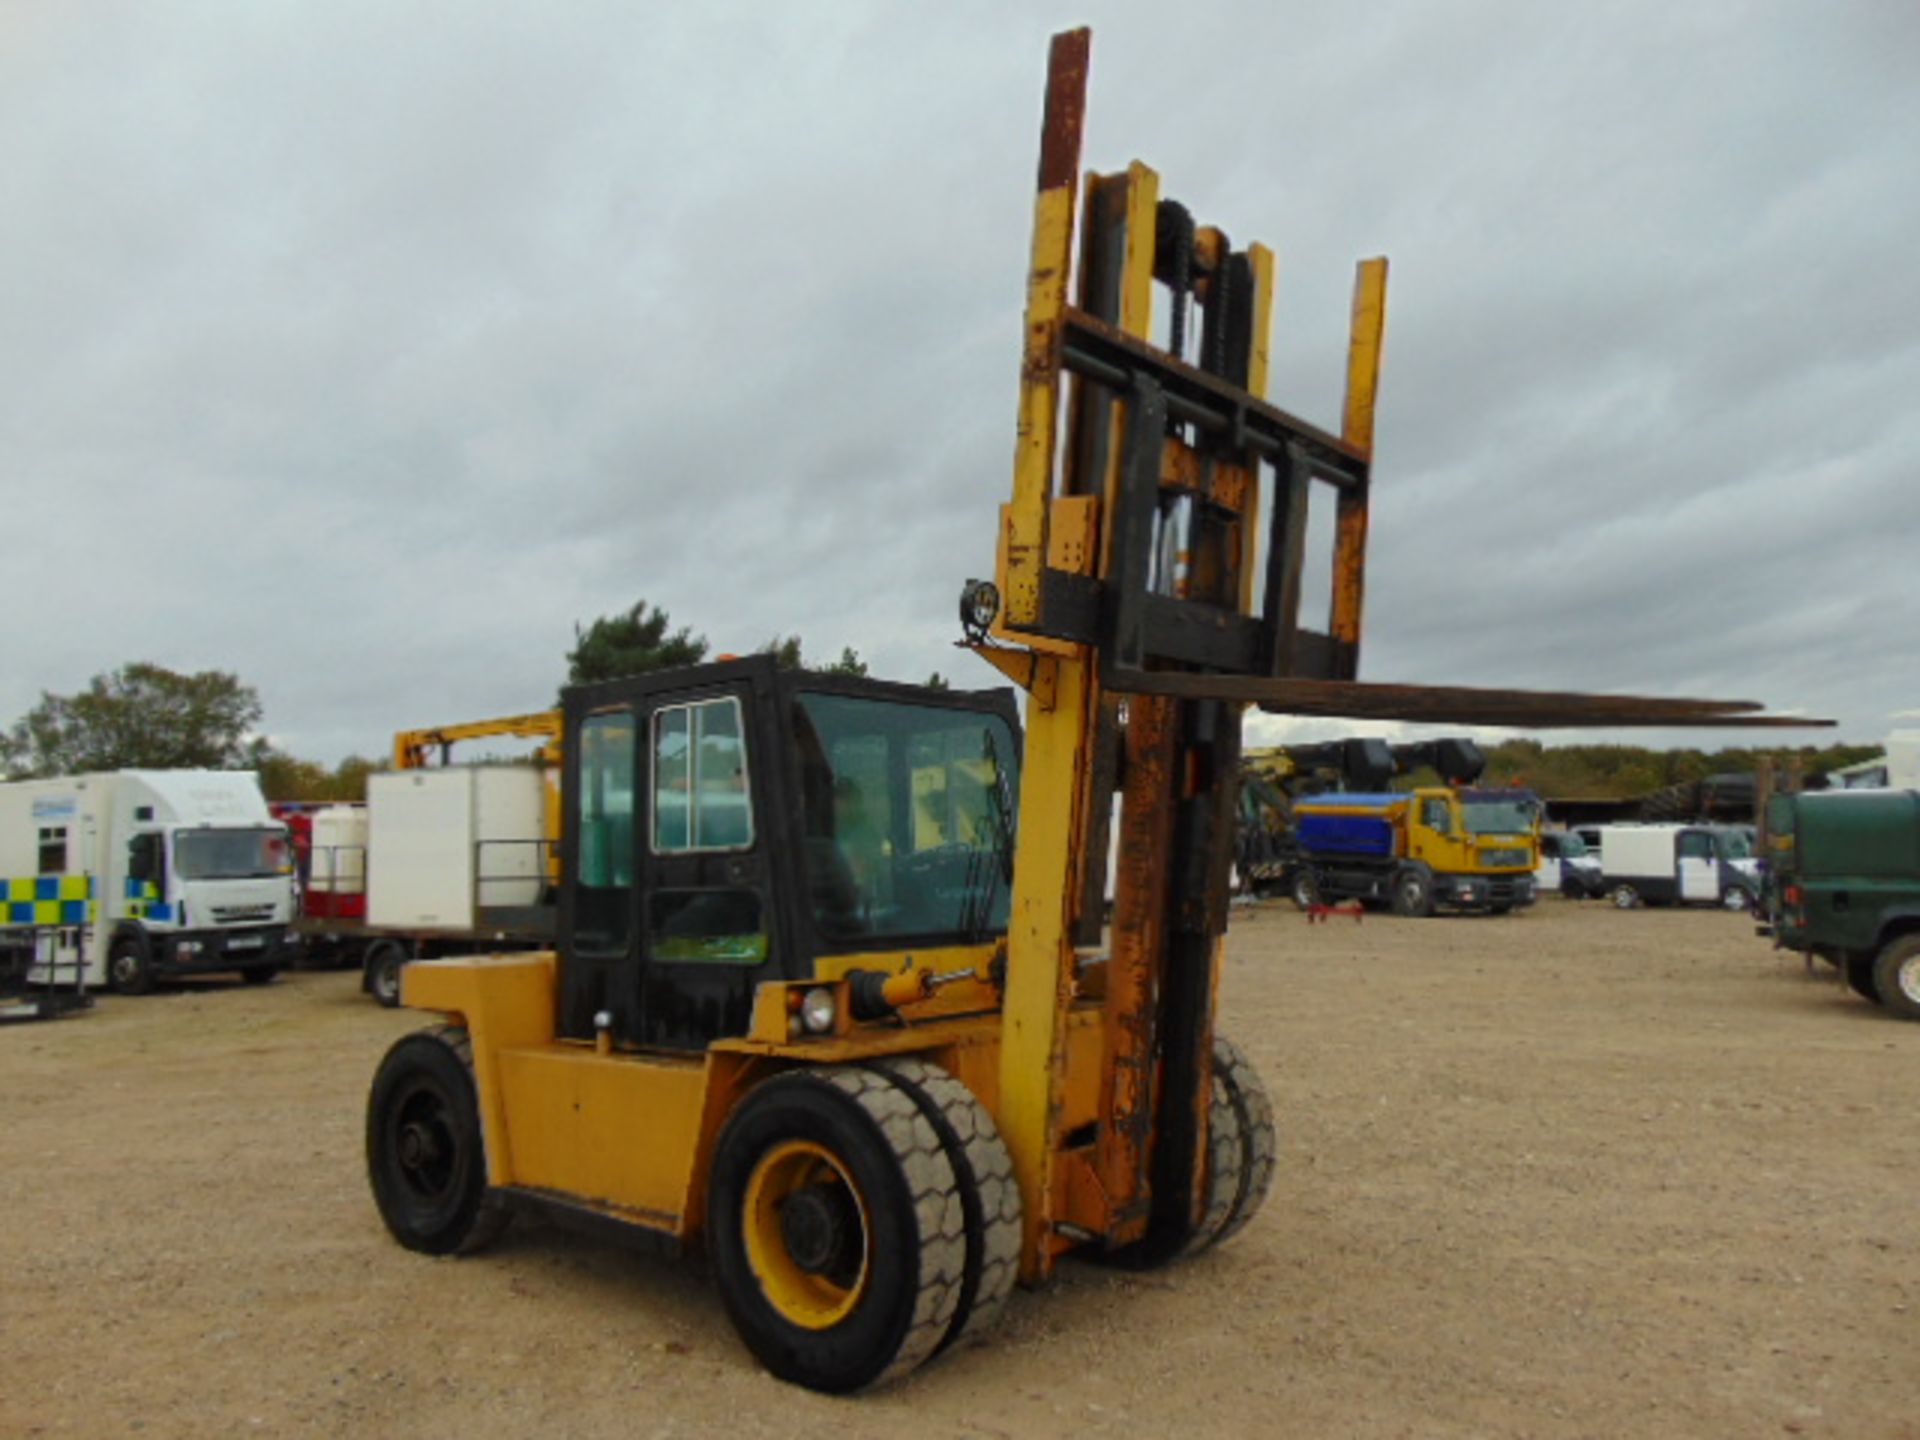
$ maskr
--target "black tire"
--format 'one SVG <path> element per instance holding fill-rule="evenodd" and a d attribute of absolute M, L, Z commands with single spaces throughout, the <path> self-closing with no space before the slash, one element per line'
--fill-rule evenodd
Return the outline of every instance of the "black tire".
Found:
<path fill-rule="evenodd" d="M 1608 893 L 1610 901 L 1617 909 L 1626 910 L 1636 908 L 1641 902 L 1639 894 L 1633 886 L 1625 883 L 1619 883 L 1612 887 Z"/>
<path fill-rule="evenodd" d="M 916 1057 L 881 1062 L 880 1068 L 913 1098 L 942 1140 L 959 1185 L 966 1230 L 965 1270 L 953 1322 L 933 1354 L 987 1333 L 998 1319 L 1017 1279 L 1022 1235 L 1022 1201 L 1011 1158 L 990 1114 L 963 1083 L 945 1069 Z"/>
<path fill-rule="evenodd" d="M 396 1240 L 409 1249 L 436 1255 L 472 1253 L 494 1240 L 507 1220 L 505 1206 L 488 1190 L 485 1154 L 468 1032 L 463 1028 L 443 1026 L 405 1036 L 389 1049 L 375 1076 L 368 1101 L 366 1144 L 369 1178 L 381 1217 Z"/>
<path fill-rule="evenodd" d="M 709 1179 L 707 1239 L 717 1285 L 738 1334 L 765 1366 L 783 1380 L 828 1393 L 845 1393 L 900 1378 L 934 1353 L 953 1325 L 966 1267 L 966 1228 L 961 1189 L 945 1145 L 910 1093 L 881 1071 L 838 1067 L 789 1072 L 759 1085 L 736 1107 L 719 1136 Z"/>
<path fill-rule="evenodd" d="M 1392 906 L 1395 913 L 1407 918 L 1424 918 L 1433 915 L 1434 903 L 1430 878 L 1421 870 L 1405 870 L 1393 883 Z"/>
<path fill-rule="evenodd" d="M 1512 912 L 1513 906 L 1508 903 L 1497 903 L 1489 905 L 1489 913 L 1497 916 L 1506 915 Z"/>
<path fill-rule="evenodd" d="M 1274 1120 L 1270 1098 L 1249 1058 L 1228 1038 L 1216 1034 L 1213 1054 L 1214 1078 L 1224 1086 L 1238 1123 L 1242 1153 L 1236 1200 L 1214 1238 L 1216 1245 L 1232 1238 L 1254 1217 L 1268 1196 L 1273 1178 L 1277 1149 Z"/>
<path fill-rule="evenodd" d="M 1292 878 L 1290 896 L 1297 909 L 1304 911 L 1321 902 L 1320 890 L 1316 880 L 1311 871 L 1301 870 Z"/>
<path fill-rule="evenodd" d="M 1208 1118 L 1208 1140 L 1204 1186 L 1204 1209 L 1200 1220 L 1182 1253 L 1192 1255 L 1215 1244 L 1239 1203 L 1245 1179 L 1245 1144 L 1240 1116 L 1228 1085 L 1218 1070 L 1216 1046 L 1216 1068 L 1212 1078 Z"/>
<path fill-rule="evenodd" d="M 261 986 L 272 982 L 280 972 L 280 967 L 276 966 L 248 968 L 240 972 L 242 981 L 250 985 Z"/>
<path fill-rule="evenodd" d="M 1884 1003 L 1875 976 L 1875 961 L 1873 956 L 1861 954 L 1848 954 L 1843 968 L 1847 985 L 1858 995 L 1876 1004 Z"/>
<path fill-rule="evenodd" d="M 1750 913 L 1756 908 L 1752 894 L 1746 887 L 1739 885 L 1731 885 L 1721 894 L 1720 901 L 1722 908 L 1738 913 Z"/>
<path fill-rule="evenodd" d="M 1896 937 L 1882 949 L 1875 961 L 1873 976 L 1880 999 L 1889 1013 L 1907 1020 L 1920 1020 L 1920 933 Z"/>
<path fill-rule="evenodd" d="M 107 970 L 109 985 L 115 993 L 123 995 L 143 995 L 152 992 L 155 980 L 149 944 L 140 937 L 124 935 L 113 940 L 109 946 Z"/>
<path fill-rule="evenodd" d="M 409 958 L 406 949 L 398 941 L 382 940 L 370 947 L 364 960 L 366 990 L 383 1008 L 396 1008 L 400 1003 L 400 975 Z"/>

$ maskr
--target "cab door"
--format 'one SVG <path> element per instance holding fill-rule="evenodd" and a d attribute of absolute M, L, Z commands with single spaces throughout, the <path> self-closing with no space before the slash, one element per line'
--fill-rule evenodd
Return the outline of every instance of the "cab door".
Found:
<path fill-rule="evenodd" d="M 722 690 L 658 697 L 645 715 L 647 748 L 645 822 L 640 858 L 638 1042 L 668 1048 L 701 1050 L 715 1038 L 744 1034 L 749 1026 L 755 987 L 772 973 L 774 913 L 768 828 L 755 797 L 768 792 L 774 757 L 760 754 L 750 730 L 751 696 L 745 685 Z"/>
<path fill-rule="evenodd" d="M 754 709 L 748 684 L 662 692 L 641 687 L 582 716 L 573 739 L 568 817 L 573 875 L 563 897 L 560 1034 L 589 1039 L 603 1016 L 617 1043 L 698 1051 L 717 1038 L 747 1032 L 755 986 L 769 976 L 774 936 L 769 834 L 758 797 L 771 793 L 771 758 L 750 732 Z"/>
<path fill-rule="evenodd" d="M 1718 864 L 1714 837 L 1710 831 L 1687 829 L 1675 833 L 1675 846 L 1678 871 L 1680 898 L 1688 902 L 1717 902 L 1719 898 Z"/>

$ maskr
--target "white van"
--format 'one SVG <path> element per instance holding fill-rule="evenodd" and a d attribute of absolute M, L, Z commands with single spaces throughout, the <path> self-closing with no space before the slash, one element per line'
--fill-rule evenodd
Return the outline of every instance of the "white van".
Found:
<path fill-rule="evenodd" d="M 5 934 L 31 945 L 35 930 L 55 943 L 28 977 L 35 984 L 71 974 L 74 954 L 83 955 L 87 985 L 109 983 L 122 993 L 142 993 L 163 975 L 226 971 L 257 983 L 269 980 L 292 959 L 289 941 L 295 887 L 284 826 L 271 818 L 253 772 L 127 770 L 0 784 L 0 880 L 6 887 Z"/>
<path fill-rule="evenodd" d="M 1755 909 L 1761 888 L 1757 862 L 1734 830 L 1702 824 L 1614 824 L 1601 827 L 1602 886 L 1618 908 L 1632 908 L 1640 904 L 1715 903 L 1731 910 L 1748 911 Z"/>
<path fill-rule="evenodd" d="M 1594 898 L 1604 893 L 1600 861 L 1577 832 L 1568 831 L 1542 831 L 1539 836 L 1540 863 L 1535 873 L 1535 888 L 1538 893 L 1557 893 L 1571 899 Z"/>

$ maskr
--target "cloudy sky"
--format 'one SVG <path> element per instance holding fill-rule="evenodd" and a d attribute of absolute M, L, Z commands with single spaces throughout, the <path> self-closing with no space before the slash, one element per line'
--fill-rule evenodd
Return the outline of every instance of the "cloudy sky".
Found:
<path fill-rule="evenodd" d="M 552 701 L 575 625 L 647 597 L 729 650 L 798 632 L 822 659 L 852 644 L 885 676 L 990 682 L 990 670 L 950 649 L 958 584 L 991 568 L 995 509 L 1008 490 L 1030 200 L 1047 34 L 1084 19 L 1095 26 L 1086 164 L 1108 170 L 1142 157 L 1202 216 L 1280 253 L 1272 399 L 1334 425 L 1353 260 L 1382 252 L 1393 262 L 1377 453 L 1364 679 L 1732 696 L 1839 718 L 1842 739 L 1875 740 L 1920 699 L 1910 635 L 1920 596 L 1920 85 L 1920 8 L 1881 3 L 1459 3 L 1033 4 L 172 3 L 0 0 L 0 467 L 13 620 L 0 681 L 0 722 L 127 660 L 234 671 L 260 691 L 274 740 L 311 759 L 384 751 L 393 729 L 538 708 Z"/>

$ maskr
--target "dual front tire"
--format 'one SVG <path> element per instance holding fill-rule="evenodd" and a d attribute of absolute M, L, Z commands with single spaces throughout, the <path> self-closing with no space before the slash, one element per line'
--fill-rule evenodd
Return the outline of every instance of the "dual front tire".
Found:
<path fill-rule="evenodd" d="M 875 1066 L 798 1070 L 763 1083 L 736 1110 L 717 1140 L 708 1194 L 707 1244 L 720 1294 L 738 1333 L 764 1365 L 781 1379 L 830 1393 L 847 1393 L 897 1378 L 995 1319 L 1017 1276 L 1022 1207 L 1009 1156 L 983 1106 L 951 1075 L 923 1061 L 908 1059 Z"/>

